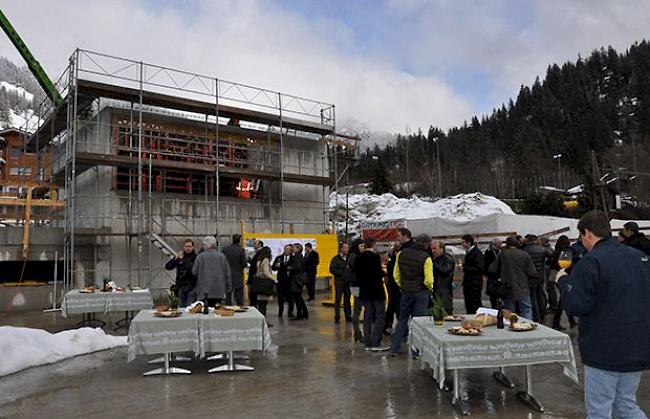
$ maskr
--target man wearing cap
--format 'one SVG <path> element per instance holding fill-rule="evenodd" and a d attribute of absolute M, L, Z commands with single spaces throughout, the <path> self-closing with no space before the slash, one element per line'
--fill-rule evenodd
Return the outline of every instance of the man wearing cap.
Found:
<path fill-rule="evenodd" d="M 647 255 L 650 255 L 650 240 L 643 233 L 639 232 L 639 225 L 635 222 L 628 222 L 624 224 L 623 234 L 626 238 L 624 244 L 642 251 Z"/>

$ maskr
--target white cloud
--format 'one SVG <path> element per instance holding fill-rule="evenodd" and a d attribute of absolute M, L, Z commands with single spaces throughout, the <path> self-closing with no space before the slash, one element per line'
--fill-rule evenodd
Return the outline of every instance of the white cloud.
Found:
<path fill-rule="evenodd" d="M 72 0 L 64 3 L 44 1 L 24 1 L 8 4 L 2 8 L 53 79 L 62 71 L 71 52 L 78 46 L 84 48 L 209 75 L 325 101 L 336 104 L 338 123 L 357 120 L 377 130 L 402 131 L 405 125 L 426 127 L 433 122 L 446 128 L 463 121 L 471 112 L 470 104 L 441 79 L 435 76 L 413 77 L 399 69 L 397 65 L 384 59 L 364 57 L 362 46 L 341 49 L 336 47 L 353 40 L 352 32 L 342 22 L 308 21 L 303 17 L 265 1 L 217 2 L 203 1 L 190 18 L 168 7 L 158 11 L 152 11 L 132 2 L 122 0 L 107 2 Z M 18 58 L 7 40 L 0 42 L 0 54 Z"/>

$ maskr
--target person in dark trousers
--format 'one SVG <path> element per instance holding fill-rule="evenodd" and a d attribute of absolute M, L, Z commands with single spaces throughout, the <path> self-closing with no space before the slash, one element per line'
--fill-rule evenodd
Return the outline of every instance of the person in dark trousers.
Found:
<path fill-rule="evenodd" d="M 203 251 L 196 258 L 191 272 L 197 277 L 196 295 L 202 301 L 207 301 L 207 304 L 212 307 L 216 304 L 224 303 L 227 293 L 232 292 L 232 288 L 230 266 L 225 256 L 217 250 L 217 242 L 215 238 L 211 236 L 207 236 L 202 239 L 203 247 Z"/>
<path fill-rule="evenodd" d="M 489 268 L 493 262 L 497 259 L 500 252 L 502 243 L 498 238 L 490 242 L 488 249 L 484 252 L 484 271 L 487 277 L 486 292 L 490 299 L 490 304 L 493 309 L 497 309 L 499 302 L 496 288 L 500 278 L 500 272 L 490 272 Z"/>
<path fill-rule="evenodd" d="M 606 214 L 600 211 L 588 211 L 579 221 L 578 228 L 583 245 L 588 251 L 579 263 L 572 267 L 570 275 L 560 269 L 556 278 L 561 292 L 562 306 L 569 313 L 579 317 L 579 330 L 578 343 L 584 370 L 585 401 L 587 418 L 645 418 L 646 416 L 637 404 L 636 395 L 643 371 L 650 368 L 650 323 L 648 319 L 648 303 L 650 299 L 650 258 L 639 250 L 618 243 L 616 238 L 611 237 L 611 228 Z"/>
<path fill-rule="evenodd" d="M 433 276 L 435 279 L 433 286 L 433 297 L 437 298 L 441 300 L 446 311 L 449 315 L 453 314 L 453 280 L 455 268 L 455 263 L 451 255 L 445 252 L 445 244 L 438 240 L 433 240 L 431 244 L 433 271 Z"/>
<path fill-rule="evenodd" d="M 254 254 L 249 261 L 248 280 L 247 279 L 248 290 L 249 304 L 254 307 L 257 307 L 257 297 L 256 293 L 252 289 L 252 285 L 256 274 L 257 268 L 257 261 L 258 257 L 257 255 L 259 251 L 265 244 L 260 240 L 255 239 L 253 244 L 254 250 Z"/>
<path fill-rule="evenodd" d="M 263 246 L 258 253 L 256 274 L 255 279 L 257 281 L 265 281 L 271 284 L 276 282 L 276 278 L 273 278 L 271 267 L 271 262 L 272 254 L 271 249 L 267 246 Z M 266 318 L 267 306 L 268 302 L 272 300 L 273 291 L 271 287 L 271 292 L 262 292 L 258 289 L 257 295 L 258 301 L 258 308 L 261 314 L 263 314 Z M 274 326 L 268 322 L 268 327 L 272 327 Z"/>
<path fill-rule="evenodd" d="M 426 316 L 431 291 L 434 283 L 432 259 L 430 255 L 431 237 L 427 235 L 419 235 L 411 245 L 401 250 L 397 255 L 394 273 L 395 282 L 400 286 L 402 293 L 398 323 L 391 337 L 390 356 L 399 356 L 401 352 L 401 345 L 408 332 L 408 323 L 411 317 Z"/>
<path fill-rule="evenodd" d="M 351 301 L 350 284 L 353 280 L 353 270 L 350 264 L 350 245 L 346 242 L 339 244 L 339 253 L 332 258 L 329 269 L 334 278 L 335 294 L 335 302 L 334 306 L 335 314 L 335 324 L 340 323 L 340 313 L 341 301 L 343 301 L 344 313 L 346 322 L 352 322 L 351 307 Z"/>
<path fill-rule="evenodd" d="M 350 266 L 352 266 L 353 272 L 352 282 L 350 284 L 350 289 L 354 299 L 354 304 L 352 316 L 354 342 L 363 342 L 363 335 L 360 329 L 360 317 L 363 306 L 363 302 L 360 297 L 359 277 L 355 269 L 356 258 L 364 251 L 364 245 L 362 240 L 358 239 L 353 241 L 351 246 L 349 260 Z"/>
<path fill-rule="evenodd" d="M 482 306 L 482 299 L 483 269 L 484 264 L 483 259 L 483 254 L 476 245 L 474 239 L 471 235 L 464 235 L 461 240 L 461 244 L 466 251 L 466 255 L 463 264 L 463 270 L 464 274 L 462 283 L 466 312 L 468 314 L 475 314 L 478 309 Z"/>
<path fill-rule="evenodd" d="M 288 244 L 284 246 L 283 253 L 275 258 L 271 269 L 277 272 L 277 286 L 278 308 L 278 317 L 283 317 L 285 303 L 288 303 L 288 318 L 294 318 L 294 301 L 291 295 L 291 280 L 289 276 L 288 268 L 291 262 L 292 252 L 292 245 Z"/>
<path fill-rule="evenodd" d="M 246 255 L 244 250 L 241 245 L 241 234 L 234 234 L 232 237 L 232 243 L 224 247 L 222 251 L 230 265 L 233 291 L 226 297 L 226 304 L 231 305 L 233 301 L 233 297 L 236 304 L 242 307 L 244 303 L 243 292 L 243 272 L 247 265 Z"/>
<path fill-rule="evenodd" d="M 563 235 L 558 238 L 555 249 L 549 259 L 549 265 L 550 271 L 549 275 L 553 275 L 550 282 L 553 286 L 557 287 L 555 280 L 558 271 L 560 271 L 559 260 L 561 253 L 566 250 L 570 250 L 570 241 L 568 237 Z M 561 301 L 561 298 L 554 313 L 552 325 L 553 328 L 561 331 L 566 329 L 560 325 L 563 312 Z M 574 316 L 568 313 L 567 314 L 568 319 L 571 328 L 575 327 L 576 323 Z"/>
<path fill-rule="evenodd" d="M 643 233 L 639 232 L 639 227 L 637 223 L 632 221 L 624 224 L 623 234 L 626 238 L 624 243 L 629 246 L 637 249 L 643 252 L 647 255 L 650 255 L 650 240 Z"/>
<path fill-rule="evenodd" d="M 550 241 L 546 235 L 538 238 L 538 244 L 544 248 L 546 257 L 545 260 L 544 287 L 546 292 L 547 307 L 554 311 L 557 311 L 559 298 L 557 294 L 557 288 L 554 283 L 555 272 L 553 275 L 550 261 L 553 254 L 554 250 L 550 243 Z"/>
<path fill-rule="evenodd" d="M 290 263 L 288 269 L 290 280 L 290 289 L 297 313 L 296 314 L 295 320 L 309 319 L 307 307 L 302 295 L 302 291 L 305 281 L 304 261 L 302 244 L 296 243 L 293 246 L 293 256 L 290 260 Z"/>
<path fill-rule="evenodd" d="M 385 317 L 385 303 L 384 278 L 385 274 L 382 268 L 381 258 L 376 252 L 375 246 L 377 241 L 373 238 L 367 238 L 364 242 L 364 251 L 355 259 L 355 271 L 357 275 L 360 291 L 360 297 L 364 304 L 365 315 L 364 316 L 364 341 L 366 350 L 386 350 L 389 348 L 381 348 L 381 342 Z"/>
<path fill-rule="evenodd" d="M 386 287 L 388 295 L 388 300 L 384 326 L 383 335 L 389 335 L 392 333 L 394 321 L 397 320 L 399 313 L 399 306 L 401 298 L 401 291 L 394 279 L 394 268 L 397 254 L 400 249 L 400 243 L 396 242 L 391 247 L 388 254 L 388 260 L 386 269 L 387 273 Z"/>
<path fill-rule="evenodd" d="M 314 250 L 311 243 L 305 243 L 305 254 L 304 258 L 305 262 L 305 267 L 306 283 L 308 294 L 308 301 L 313 301 L 315 298 L 315 292 L 316 278 L 320 261 L 318 252 Z"/>
<path fill-rule="evenodd" d="M 522 250 L 530 256 L 536 271 L 537 275 L 529 278 L 530 281 L 529 286 L 533 308 L 533 320 L 537 322 L 543 322 L 546 310 L 546 300 L 543 287 L 545 280 L 546 256 L 546 250 L 537 243 L 537 236 L 529 234 L 525 236 L 525 244 Z"/>
<path fill-rule="evenodd" d="M 192 303 L 196 300 L 196 295 L 195 290 L 197 278 L 192 273 L 192 268 L 196 258 L 196 254 L 194 248 L 194 243 L 192 239 L 185 239 L 183 246 L 183 250 L 178 252 L 175 257 L 167 262 L 165 266 L 166 271 L 176 269 L 175 292 L 181 306 L 185 307 Z"/>
<path fill-rule="evenodd" d="M 530 282 L 530 278 L 537 277 L 537 272 L 534 266 L 530 255 L 519 248 L 519 242 L 515 236 L 511 236 L 506 239 L 506 248 L 502 250 L 497 258 L 490 266 L 488 271 L 493 273 L 500 272 L 500 278 L 503 283 L 509 290 L 509 296 L 504 298 L 504 307 L 528 319 L 532 319 L 533 315 L 532 305 L 529 286 Z"/>

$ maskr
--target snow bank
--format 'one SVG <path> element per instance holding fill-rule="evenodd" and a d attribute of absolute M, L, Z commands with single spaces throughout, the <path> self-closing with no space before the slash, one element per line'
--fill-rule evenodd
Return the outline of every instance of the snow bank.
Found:
<path fill-rule="evenodd" d="M 0 326 L 0 356 L 2 360 L 0 364 L 0 377 L 9 374 L 31 367 L 57 362 L 71 357 L 121 346 L 127 346 L 127 337 L 107 335 L 102 329 L 84 328 L 68 330 L 53 334 L 41 329 L 5 326 Z"/>
<path fill-rule="evenodd" d="M 14 85 L 14 84 L 4 81 L 0 81 L 0 88 L 4 88 L 8 92 L 13 92 L 27 101 L 32 102 L 34 98 L 34 95 L 23 88 L 24 87 Z"/>
<path fill-rule="evenodd" d="M 400 219 L 412 220 L 436 217 L 458 221 L 469 221 L 482 216 L 493 214 L 514 214 L 513 210 L 505 203 L 494 197 L 477 193 L 461 194 L 445 198 L 440 198 L 432 202 L 423 200 L 415 196 L 408 198 L 399 198 L 391 194 L 376 195 L 366 194 L 359 194 L 349 195 L 349 230 L 354 231 L 359 231 L 359 223 L 365 221 L 386 221 Z M 334 215 L 338 212 L 339 220 L 343 220 L 339 226 L 340 230 L 345 228 L 346 202 L 346 195 L 338 195 L 338 201 L 335 193 L 330 195 L 329 208 Z"/>

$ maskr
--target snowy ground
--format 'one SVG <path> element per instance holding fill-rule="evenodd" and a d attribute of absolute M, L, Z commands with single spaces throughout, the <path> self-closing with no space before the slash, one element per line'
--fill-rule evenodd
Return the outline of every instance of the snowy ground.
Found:
<path fill-rule="evenodd" d="M 127 337 L 107 335 L 102 329 L 84 328 L 68 330 L 53 334 L 41 329 L 6 326 L 0 326 L 0 353 L 2 357 L 0 364 L 0 377 L 31 367 L 57 362 L 71 357 L 121 346 L 127 346 Z"/>
<path fill-rule="evenodd" d="M 438 199 L 433 202 L 423 200 L 415 196 L 408 198 L 399 198 L 391 194 L 376 195 L 366 194 L 356 194 L 348 196 L 349 208 L 349 230 L 354 231 L 359 231 L 360 222 L 377 221 L 385 221 L 401 219 L 420 219 L 436 217 L 460 221 L 467 221 L 490 214 L 514 214 L 513 210 L 506 204 L 495 197 L 484 195 L 478 192 L 470 194 L 461 194 L 445 198 Z M 345 225 L 346 203 L 346 195 L 339 195 L 337 200 L 336 194 L 331 194 L 329 206 L 333 215 L 338 208 L 338 220 L 344 220 L 339 224 L 339 229 L 344 229 Z"/>

